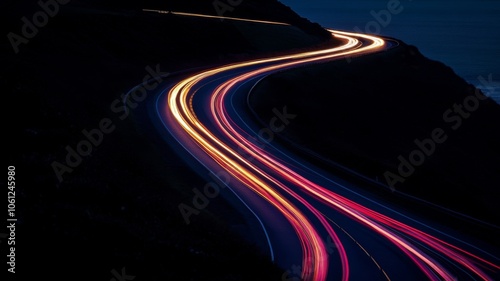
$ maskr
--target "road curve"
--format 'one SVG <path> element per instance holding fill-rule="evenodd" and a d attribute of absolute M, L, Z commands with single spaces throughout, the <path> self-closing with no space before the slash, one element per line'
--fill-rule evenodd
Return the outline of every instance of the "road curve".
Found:
<path fill-rule="evenodd" d="M 418 280 L 424 277 L 430 280 L 455 280 L 459 279 L 482 280 L 494 280 L 500 269 L 498 257 L 413 219 L 397 210 L 350 191 L 350 187 L 322 171 L 293 161 L 293 156 L 276 145 L 263 144 L 254 137 L 259 127 L 240 115 L 235 100 L 242 99 L 252 85 L 265 76 L 282 70 L 356 56 L 367 55 L 397 46 L 397 42 L 370 35 L 328 30 L 344 44 L 331 48 L 232 64 L 206 70 L 170 84 L 158 95 L 155 110 L 165 129 L 198 161 L 215 174 L 224 171 L 232 179 L 227 184 L 263 222 L 278 265 L 298 262 L 283 274 L 283 280 L 292 280 L 295 275 L 302 280 L 401 280 L 401 271 L 386 260 L 407 264 L 415 274 L 403 280 Z M 286 107 L 274 123 L 276 128 L 286 124 Z M 366 272 L 359 272 L 367 263 L 373 266 Z M 380 255 L 377 247 L 384 247 L 387 253 Z M 374 245 L 373 239 L 384 241 Z M 262 24 L 279 24 L 283 23 L 263 22 Z M 296 249 L 288 249 L 293 244 Z"/>

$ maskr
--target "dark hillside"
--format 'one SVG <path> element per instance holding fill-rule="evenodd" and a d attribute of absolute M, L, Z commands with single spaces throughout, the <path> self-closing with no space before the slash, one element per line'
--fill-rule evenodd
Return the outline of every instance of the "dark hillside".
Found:
<path fill-rule="evenodd" d="M 499 191 L 500 177 L 500 106 L 491 99 L 481 100 L 485 97 L 443 64 L 423 57 L 415 47 L 404 45 L 396 49 L 368 57 L 338 61 L 318 66 L 293 70 L 269 76 L 257 86 L 251 96 L 251 106 L 259 113 L 269 113 L 272 108 L 287 105 L 290 111 L 299 116 L 285 132 L 284 138 L 321 155 L 323 160 L 335 161 L 387 186 L 386 176 L 395 183 L 394 187 L 398 190 L 475 217 L 500 225 Z M 402 163 L 409 160 L 412 156 L 414 169 L 404 167 L 401 175 L 398 169 Z M 426 143 L 424 159 L 420 160 L 417 150 L 424 151 L 422 143 Z M 429 141 L 434 136 L 443 142 L 432 145 Z M 261 120 L 269 120 L 269 116 L 260 115 Z"/>
<path fill-rule="evenodd" d="M 142 2 L 110 1 L 72 1 L 59 7 L 58 12 L 25 43 L 20 43 L 16 55 L 7 35 L 10 31 L 22 36 L 23 16 L 30 20 L 41 9 L 35 1 L 6 1 L 1 4 L 4 22 L 1 28 L 5 38 L 1 41 L 0 85 L 6 101 L 7 116 L 5 130 L 10 134 L 5 147 L 6 165 L 16 165 L 19 177 L 17 193 L 19 225 L 18 265 L 23 274 L 34 272 L 51 280 L 111 280 L 113 268 L 120 273 L 122 268 L 139 280 L 279 280 L 282 270 L 275 267 L 261 250 L 240 235 L 254 233 L 243 216 L 221 198 L 217 199 L 187 226 L 178 209 L 179 204 L 193 199 L 192 189 L 206 184 L 206 179 L 199 177 L 163 141 L 146 136 L 144 130 L 152 129 L 129 117 L 122 121 L 112 110 L 112 104 L 133 87 L 141 83 L 150 70 L 169 73 L 196 67 L 204 67 L 279 53 L 293 52 L 323 43 L 324 33 L 275 1 L 263 2 L 248 0 L 226 15 L 282 21 L 297 22 L 297 26 L 266 27 L 261 25 L 142 12 L 142 8 L 168 9 L 161 1 Z M 74 148 L 85 138 L 82 131 L 96 129 L 103 118 L 110 118 L 116 127 L 74 170 L 65 174 L 60 183 L 51 165 L 54 161 L 65 162 L 68 146 Z M 169 1 L 173 8 L 191 12 L 216 13 L 210 1 Z"/>

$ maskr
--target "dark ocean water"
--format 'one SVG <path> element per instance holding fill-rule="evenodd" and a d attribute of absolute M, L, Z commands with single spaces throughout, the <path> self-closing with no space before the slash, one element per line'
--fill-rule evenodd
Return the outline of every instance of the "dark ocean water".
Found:
<path fill-rule="evenodd" d="M 281 2 L 291 7 L 302 16 L 327 27 L 351 31 L 360 30 L 367 33 L 374 33 L 397 38 L 409 44 L 415 45 L 428 58 L 440 61 L 452 67 L 455 72 L 469 82 L 481 88 L 500 103 L 500 0 L 400 0 L 398 8 L 392 9 L 393 13 L 379 11 L 388 10 L 388 2 L 397 3 L 397 0 L 281 0 Z M 379 21 L 376 20 L 377 14 L 381 15 Z M 486 85 L 480 81 L 489 81 Z"/>

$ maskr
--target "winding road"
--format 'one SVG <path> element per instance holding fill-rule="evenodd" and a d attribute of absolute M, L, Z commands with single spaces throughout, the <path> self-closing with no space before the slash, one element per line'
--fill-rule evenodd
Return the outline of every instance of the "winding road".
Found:
<path fill-rule="evenodd" d="M 284 269 L 282 280 L 483 280 L 495 280 L 500 269 L 500 258 L 462 239 L 459 234 L 445 230 L 425 220 L 408 214 L 387 202 L 372 198 L 360 188 L 302 161 L 273 140 L 273 134 L 283 130 L 296 116 L 285 107 L 276 108 L 267 128 L 262 128 L 248 113 L 246 99 L 253 86 L 268 75 L 283 70 L 385 51 L 398 46 L 397 41 L 369 35 L 331 30 L 328 31 L 344 44 L 326 49 L 226 65 L 203 71 L 170 82 L 155 97 L 154 118 L 160 118 L 161 130 L 165 130 L 195 159 L 215 175 L 222 175 L 228 187 L 259 220 L 266 237 L 269 256 Z M 281 24 L 285 23 L 262 22 L 259 24 Z M 203 16 L 191 14 L 179 14 L 185 16 Z"/>

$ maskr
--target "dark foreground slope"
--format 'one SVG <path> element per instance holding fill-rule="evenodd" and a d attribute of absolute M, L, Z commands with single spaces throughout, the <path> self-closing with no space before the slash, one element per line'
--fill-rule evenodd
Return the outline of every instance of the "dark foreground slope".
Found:
<path fill-rule="evenodd" d="M 134 5 L 140 2 L 101 2 L 98 6 L 89 1 L 75 1 L 60 7 L 59 12 L 26 43 L 21 44 L 16 56 L 5 35 L 1 43 L 0 83 L 4 98 L 4 134 L 10 135 L 4 148 L 4 166 L 17 165 L 17 198 L 18 236 L 17 261 L 19 276 L 30 273 L 52 280 L 114 280 L 113 269 L 121 276 L 122 270 L 140 280 L 279 280 L 281 273 L 252 243 L 236 235 L 234 231 L 252 233 L 242 216 L 221 198 L 217 198 L 187 225 L 178 210 L 179 203 L 190 203 L 193 197 L 192 188 L 203 188 L 207 181 L 194 173 L 162 140 L 153 138 L 143 127 L 137 128 L 134 118 L 121 119 L 111 106 L 126 92 L 140 83 L 148 73 L 147 67 L 166 73 L 194 67 L 219 64 L 308 47 L 322 42 L 322 35 L 295 27 L 268 28 L 257 24 L 237 24 L 231 21 L 209 20 L 141 12 L 140 8 L 162 8 L 162 5 Z M 59 181 L 51 166 L 54 161 L 67 164 L 67 147 L 77 149 L 77 144 L 88 139 L 81 131 L 97 129 L 104 118 L 110 118 L 116 128 L 95 146 L 89 156 L 82 157 L 78 164 Z M 22 16 L 30 18 L 40 9 L 36 3 L 29 5 L 15 1 L 2 2 L 5 24 L 1 28 L 4 35 L 9 32 L 22 33 Z M 259 9 L 257 1 L 248 0 L 232 12 L 269 19 L 305 22 L 275 1 L 272 12 Z M 199 1 L 182 1 L 182 11 L 215 14 L 212 5 L 198 6 Z M 3 260 L 6 243 L 1 243 Z M 250 36 L 242 30 L 253 30 Z"/>
<path fill-rule="evenodd" d="M 500 181 L 500 106 L 490 99 L 480 100 L 483 96 L 443 64 L 424 58 L 415 47 L 403 45 L 395 49 L 372 56 L 334 62 L 318 66 L 293 70 L 269 76 L 256 87 L 250 98 L 250 103 L 262 120 L 269 120 L 272 108 L 287 106 L 289 112 L 298 115 L 282 135 L 285 139 L 322 156 L 319 162 L 333 161 L 359 172 L 380 183 L 379 190 L 388 185 L 386 177 L 391 172 L 390 182 L 395 182 L 394 188 L 399 191 L 416 196 L 451 209 L 500 225 L 499 191 Z M 428 139 L 433 138 L 433 134 L 441 143 L 430 144 Z M 405 161 L 413 162 L 412 169 Z M 436 212 L 429 212 L 429 216 L 436 216 Z M 388 187 L 386 196 L 392 196 Z M 397 170 L 401 166 L 402 174 Z"/>

